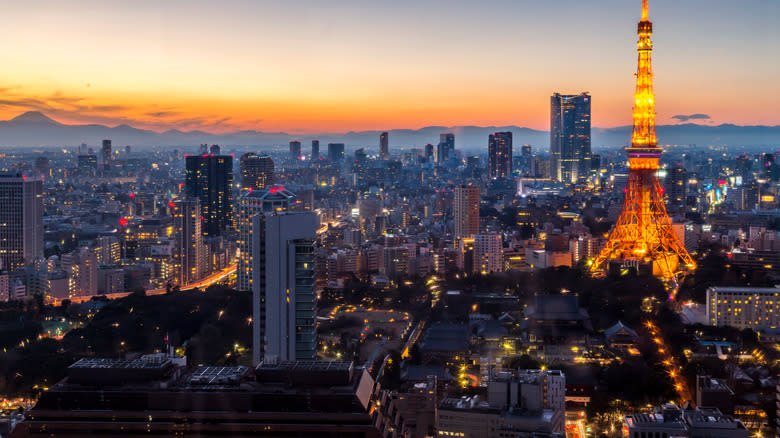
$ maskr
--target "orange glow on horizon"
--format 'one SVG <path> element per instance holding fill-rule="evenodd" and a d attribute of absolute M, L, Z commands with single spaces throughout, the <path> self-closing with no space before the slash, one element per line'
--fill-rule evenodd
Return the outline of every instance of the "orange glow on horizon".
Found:
<path fill-rule="evenodd" d="M 633 25 L 636 4 L 593 5 L 573 0 L 550 2 L 491 0 L 487 2 L 315 2 L 256 2 L 236 0 L 221 2 L 107 2 L 80 0 L 67 9 L 13 1 L 6 2 L 0 20 L 0 34 L 13 44 L 0 45 L 0 57 L 5 67 L 0 81 L 0 119 L 7 120 L 29 110 L 38 110 L 63 123 L 127 124 L 157 131 L 173 129 L 219 132 L 254 130 L 300 134 L 468 125 L 501 127 L 512 125 L 548 131 L 550 97 L 553 93 L 572 94 L 588 91 L 592 97 L 592 127 L 631 126 L 635 43 L 623 37 Z M 776 2 L 752 0 L 738 6 L 724 3 L 703 9 L 691 2 L 657 2 L 653 17 L 665 24 L 655 42 L 662 55 L 654 60 L 662 73 L 654 79 L 658 99 L 657 124 L 679 123 L 687 115 L 707 115 L 692 121 L 706 124 L 777 125 L 780 89 L 774 77 L 780 62 L 771 56 Z M 707 71 L 707 81 L 701 80 L 701 71 Z"/>

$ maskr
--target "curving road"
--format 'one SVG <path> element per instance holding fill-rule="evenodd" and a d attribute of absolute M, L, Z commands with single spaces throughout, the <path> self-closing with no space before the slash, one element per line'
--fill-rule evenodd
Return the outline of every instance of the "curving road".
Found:
<path fill-rule="evenodd" d="M 200 280 L 200 281 L 185 286 L 182 290 L 187 290 L 199 288 L 203 288 L 220 283 L 235 273 L 237 264 L 233 264 Z M 91 300 L 94 297 L 105 297 L 109 299 L 116 299 L 125 297 L 131 294 L 132 292 L 117 293 L 101 295 L 79 296 L 68 299 L 73 303 L 80 303 Z M 146 295 L 161 295 L 167 292 L 165 288 L 146 291 Z M 63 300 L 51 298 L 46 301 L 47 304 L 57 305 Z"/>

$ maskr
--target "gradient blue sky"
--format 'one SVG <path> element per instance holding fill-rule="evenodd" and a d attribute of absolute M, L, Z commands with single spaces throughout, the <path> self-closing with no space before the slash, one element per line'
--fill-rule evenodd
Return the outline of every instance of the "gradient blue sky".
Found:
<path fill-rule="evenodd" d="M 591 91 L 594 125 L 604 127 L 630 124 L 634 73 L 636 66 L 636 26 L 641 10 L 641 0 L 351 1 L 43 1 L 5 2 L 0 19 L 0 60 L 0 119 L 34 108 L 65 122 L 127 123 L 154 129 L 176 128 L 222 131 L 242 128 L 299 132 L 400 128 L 433 125 L 517 125 L 548 129 L 550 93 Z M 650 0 L 650 17 L 656 27 L 654 60 L 659 123 L 676 123 L 675 115 L 706 114 L 699 123 L 780 124 L 780 25 L 780 0 Z"/>

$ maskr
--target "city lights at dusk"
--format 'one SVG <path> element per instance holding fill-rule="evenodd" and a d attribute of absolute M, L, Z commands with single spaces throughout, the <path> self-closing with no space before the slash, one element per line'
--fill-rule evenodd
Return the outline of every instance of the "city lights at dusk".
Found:
<path fill-rule="evenodd" d="M 780 438 L 780 59 L 775 55 L 780 5 L 776 0 L 422 1 L 79 1 L 68 3 L 35 0 L 2 5 L 0 97 L 0 438 L 164 437 L 527 438 Z"/>

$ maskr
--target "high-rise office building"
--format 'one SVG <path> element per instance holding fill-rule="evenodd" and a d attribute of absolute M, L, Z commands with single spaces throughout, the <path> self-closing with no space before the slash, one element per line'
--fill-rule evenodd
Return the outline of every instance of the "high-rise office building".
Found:
<path fill-rule="evenodd" d="M 591 168 L 591 98 L 587 93 L 575 95 L 563 95 L 556 93 L 551 98 L 551 138 L 550 142 L 551 154 L 551 168 L 553 179 L 567 183 L 576 183 L 585 180 L 589 175 Z"/>
<path fill-rule="evenodd" d="M 204 222 L 202 230 L 204 236 L 220 236 L 223 230 L 233 226 L 232 197 L 233 173 L 232 156 L 203 154 L 186 156 L 186 171 L 185 192 L 188 197 L 196 197 L 200 199 L 201 214 Z"/>
<path fill-rule="evenodd" d="M 0 174 L 0 220 L 0 270 L 6 270 L 13 271 L 44 256 L 43 205 L 42 180 L 38 177 L 28 177 L 19 173 Z"/>
<path fill-rule="evenodd" d="M 489 176 L 491 179 L 506 178 L 511 177 L 512 165 L 512 132 L 498 132 L 490 135 L 489 134 L 488 157 Z"/>
<path fill-rule="evenodd" d="M 344 143 L 328 143 L 328 157 L 330 161 L 343 161 L 345 157 L 345 147 Z"/>
<path fill-rule="evenodd" d="M 312 140 L 311 145 L 311 161 L 315 161 L 319 160 L 320 148 L 320 144 L 319 140 Z"/>
<path fill-rule="evenodd" d="M 247 152 L 240 157 L 240 169 L 242 180 L 241 188 L 245 190 L 260 190 L 272 186 L 274 178 L 274 163 L 272 159 L 269 155 L 258 155 L 254 153 Z"/>
<path fill-rule="evenodd" d="M 205 250 L 201 228 L 200 199 L 192 197 L 190 198 L 177 199 L 174 203 L 173 213 L 174 219 L 175 265 L 177 271 L 178 283 L 181 287 L 197 282 L 203 276 L 205 269 Z"/>
<path fill-rule="evenodd" d="M 382 132 L 380 135 L 380 159 L 386 160 L 390 158 L 389 149 L 388 132 Z"/>
<path fill-rule="evenodd" d="M 293 360 L 314 359 L 316 344 L 315 328 L 314 261 L 314 244 L 318 222 L 316 212 L 278 212 L 259 213 L 252 217 L 253 309 L 253 363 L 276 363 Z"/>
<path fill-rule="evenodd" d="M 241 291 L 252 291 L 253 274 L 252 219 L 256 214 L 270 212 L 280 212 L 289 210 L 295 198 L 294 194 L 281 187 L 270 187 L 264 190 L 258 190 L 244 193 L 239 199 L 238 218 L 237 228 L 239 233 L 238 243 L 239 247 L 239 255 L 237 269 L 237 289 Z"/>
<path fill-rule="evenodd" d="M 299 159 L 301 156 L 301 142 L 299 141 L 290 141 L 289 143 L 289 147 L 290 157 L 295 160 Z"/>
<path fill-rule="evenodd" d="M 455 224 L 455 236 L 459 238 L 469 237 L 479 233 L 479 200 L 480 196 L 479 187 L 460 185 L 455 187 L 454 194 L 453 212 Z"/>
<path fill-rule="evenodd" d="M 104 139 L 102 142 L 102 146 L 101 153 L 102 151 L 103 168 L 107 168 L 111 166 L 112 158 L 112 141 L 109 139 Z"/>
<path fill-rule="evenodd" d="M 437 147 L 436 162 L 440 164 L 445 162 L 454 157 L 455 143 L 455 139 L 454 134 L 450 133 L 440 133 L 440 139 L 439 143 Z"/>

